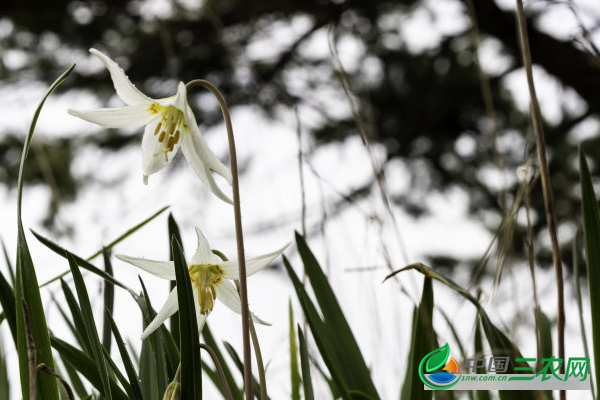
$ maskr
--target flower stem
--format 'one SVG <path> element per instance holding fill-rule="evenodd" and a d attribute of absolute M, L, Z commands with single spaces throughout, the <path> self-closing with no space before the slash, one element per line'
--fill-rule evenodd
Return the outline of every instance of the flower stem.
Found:
<path fill-rule="evenodd" d="M 243 345 L 245 399 L 250 400 L 253 398 L 251 358 L 250 344 L 249 321 L 248 298 L 247 293 L 246 270 L 242 228 L 237 159 L 232 125 L 230 115 L 224 98 L 217 88 L 211 83 L 202 79 L 198 79 L 190 81 L 186 85 L 187 91 L 196 86 L 203 86 L 211 91 L 218 101 L 221 108 L 226 126 L 229 144 L 230 160 L 232 179 L 233 202 L 237 247 L 239 270 L 240 292 Z"/>
<path fill-rule="evenodd" d="M 217 356 L 213 349 L 209 346 L 207 344 L 201 343 L 200 346 L 203 349 L 208 352 L 212 359 L 224 389 L 226 400 L 233 400 L 232 394 L 225 377 L 224 372 Z"/>

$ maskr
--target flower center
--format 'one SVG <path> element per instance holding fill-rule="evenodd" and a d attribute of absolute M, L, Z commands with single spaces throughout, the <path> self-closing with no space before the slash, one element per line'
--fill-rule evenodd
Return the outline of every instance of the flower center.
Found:
<path fill-rule="evenodd" d="M 198 298 L 200 309 L 200 314 L 207 315 L 212 311 L 216 294 L 215 287 L 219 285 L 222 281 L 222 277 L 225 273 L 220 266 L 209 264 L 193 264 L 188 267 L 191 282 L 195 285 L 198 294 Z"/>
<path fill-rule="evenodd" d="M 173 106 L 164 107 L 157 103 L 152 103 L 148 109 L 151 113 L 156 114 L 161 113 L 162 117 L 160 121 L 157 125 L 154 132 L 154 136 L 157 136 L 158 141 L 156 150 L 154 156 L 164 153 L 166 162 L 168 162 L 168 154 L 173 151 L 175 145 L 180 141 L 181 129 L 187 130 L 188 128 L 182 111 Z"/>

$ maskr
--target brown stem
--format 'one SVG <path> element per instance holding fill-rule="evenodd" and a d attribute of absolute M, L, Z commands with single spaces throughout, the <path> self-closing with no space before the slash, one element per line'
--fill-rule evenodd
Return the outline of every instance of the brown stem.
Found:
<path fill-rule="evenodd" d="M 549 233 L 551 242 L 553 261 L 556 277 L 558 302 L 557 311 L 558 347 L 559 357 L 564 360 L 565 349 L 564 336 L 565 321 L 564 302 L 563 275 L 559 244 L 557 234 L 557 224 L 554 209 L 553 196 L 547 159 L 541 112 L 535 89 L 533 78 L 531 55 L 529 45 L 526 22 L 522 0 L 516 0 L 518 29 L 523 61 L 525 68 L 531 100 L 531 107 L 533 128 L 536 140 L 536 144 L 541 177 L 542 187 Z M 566 391 L 560 391 L 560 400 L 566 399 Z M 564 373 L 564 362 L 560 369 L 560 373 Z"/>
<path fill-rule="evenodd" d="M 240 288 L 241 311 L 242 323 L 243 348 L 244 370 L 245 398 L 249 400 L 253 399 L 251 360 L 249 325 L 249 318 L 246 271 L 241 215 L 239 186 L 237 160 L 234 137 L 230 115 L 224 98 L 217 88 L 211 83 L 205 80 L 199 79 L 190 81 L 186 85 L 187 91 L 196 86 L 203 86 L 211 91 L 218 101 L 222 111 L 225 122 L 228 137 L 232 178 L 232 183 L 234 214 L 238 257 Z"/>
<path fill-rule="evenodd" d="M 64 389 L 69 400 L 75 400 L 75 398 L 72 390 L 68 383 L 57 373 L 50 367 L 44 363 L 40 363 L 37 367 L 37 370 L 44 372 L 49 375 L 53 376 L 55 378 L 60 382 Z"/>
<path fill-rule="evenodd" d="M 27 304 L 24 298 L 21 298 L 25 328 L 26 332 L 27 351 L 29 370 L 29 386 L 30 400 L 37 400 L 37 356 L 36 349 L 29 311 Z"/>
<path fill-rule="evenodd" d="M 233 400 L 231 392 L 226 379 L 221 365 L 218 358 L 213 349 L 209 346 L 201 342 L 200 347 L 208 352 L 212 359 L 215 366 L 223 387 L 225 392 L 225 396 L 227 400 Z"/>

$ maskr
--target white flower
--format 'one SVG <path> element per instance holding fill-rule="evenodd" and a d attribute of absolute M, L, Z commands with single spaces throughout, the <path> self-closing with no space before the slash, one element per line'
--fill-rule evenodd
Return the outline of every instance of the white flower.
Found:
<path fill-rule="evenodd" d="M 239 314 L 241 313 L 241 304 L 238 292 L 232 281 L 239 278 L 238 261 L 222 261 L 212 252 L 208 242 L 200 230 L 196 228 L 198 240 L 198 248 L 188 265 L 188 269 L 193 291 L 199 331 L 201 331 L 206 318 L 213 308 L 214 304 L 217 299 L 233 311 Z M 115 255 L 119 259 L 129 263 L 158 277 L 169 280 L 175 280 L 174 261 L 157 261 L 121 255 Z M 166 320 L 178 310 L 177 288 L 173 288 L 165 303 L 152 322 L 147 326 L 142 335 L 142 340 L 149 336 L 152 332 L 159 328 Z M 246 259 L 246 275 L 249 276 L 257 272 L 266 266 L 286 249 L 290 243 L 273 252 L 252 258 Z M 269 325 L 258 318 L 252 313 L 253 320 L 264 325 Z"/>
<path fill-rule="evenodd" d="M 187 161 L 202 181 L 222 200 L 231 203 L 230 199 L 225 195 L 217 185 L 211 172 L 211 170 L 223 177 L 231 184 L 232 177 L 229 169 L 221 163 L 208 147 L 198 127 L 191 109 L 188 104 L 185 85 L 180 81 L 176 95 L 161 99 L 152 99 L 143 94 L 133 85 L 124 72 L 113 60 L 95 49 L 90 49 L 90 52 L 100 58 L 110 73 L 117 94 L 127 105 L 120 108 L 105 108 L 93 110 L 68 110 L 69 114 L 109 128 L 134 128 L 146 125 L 142 142 L 142 166 L 144 183 L 147 184 L 148 176 L 164 168 L 174 157 L 180 146 Z"/>

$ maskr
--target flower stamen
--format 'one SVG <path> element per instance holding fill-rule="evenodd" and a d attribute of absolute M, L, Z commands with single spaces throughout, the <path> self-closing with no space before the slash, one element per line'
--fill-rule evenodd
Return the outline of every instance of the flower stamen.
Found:
<path fill-rule="evenodd" d="M 190 265 L 188 269 L 191 282 L 195 285 L 198 296 L 199 310 L 201 314 L 207 315 L 213 310 L 214 302 L 217 296 L 215 286 L 219 285 L 222 281 L 222 277 L 226 274 L 219 265 L 207 264 L 193 264 L 195 265 Z"/>

